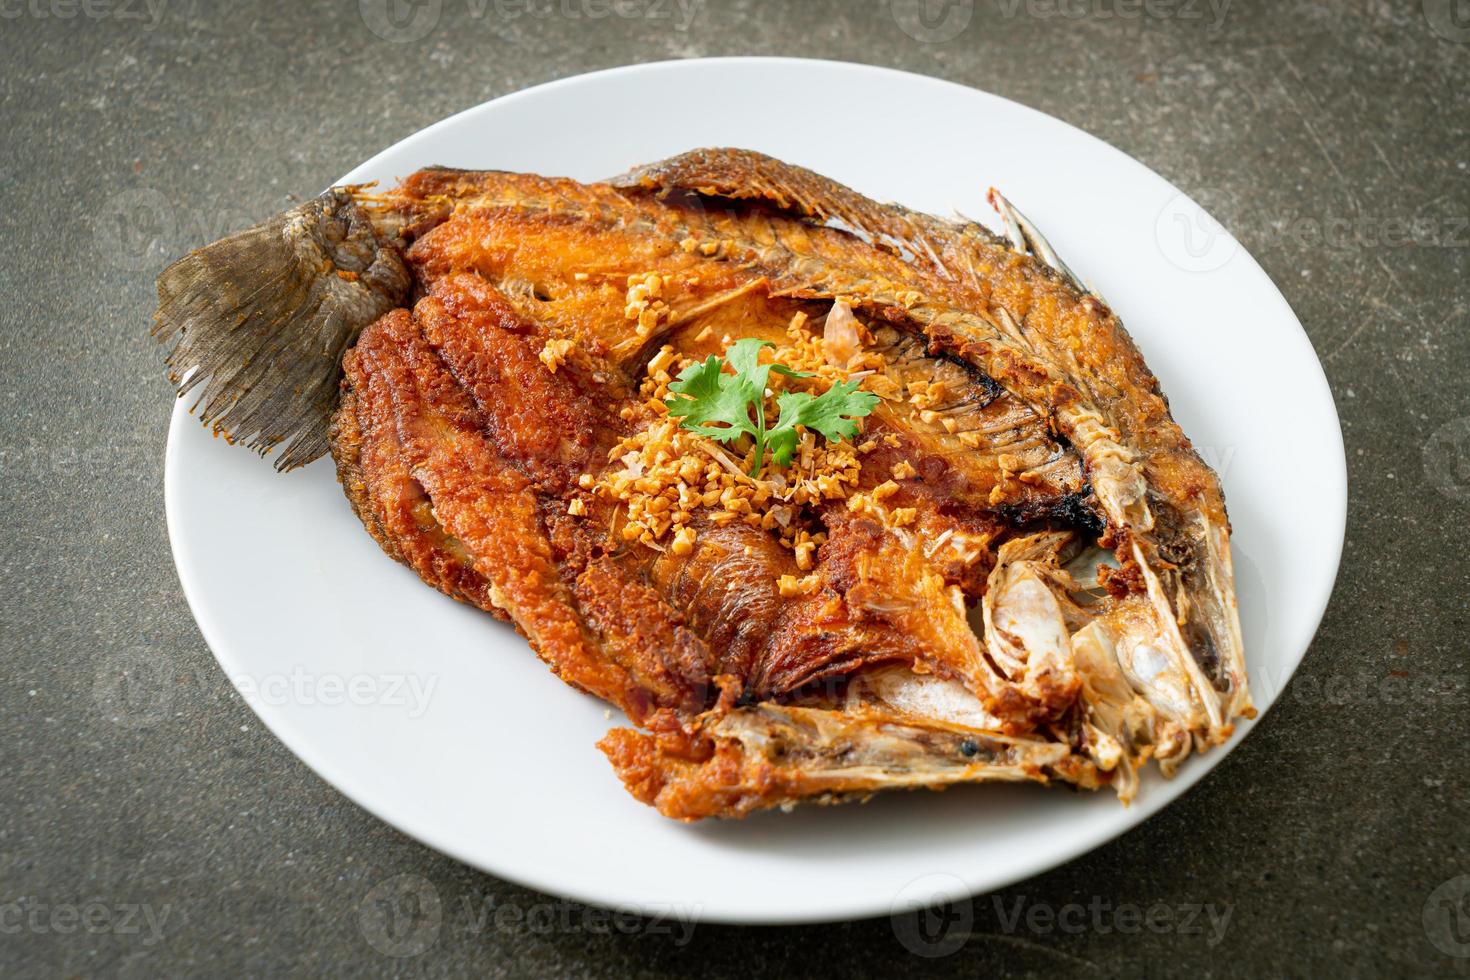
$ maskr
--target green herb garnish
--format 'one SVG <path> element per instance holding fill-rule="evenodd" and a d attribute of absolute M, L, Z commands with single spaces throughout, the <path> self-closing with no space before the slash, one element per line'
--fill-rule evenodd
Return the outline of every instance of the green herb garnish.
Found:
<path fill-rule="evenodd" d="M 875 394 L 861 390 L 857 381 L 839 382 L 820 395 L 798 392 L 782 392 L 776 397 L 778 414 L 775 424 L 768 427 L 765 410 L 765 393 L 771 372 L 794 378 L 813 377 L 780 364 L 758 364 L 759 351 L 773 343 L 746 337 L 727 349 L 725 358 L 711 356 L 686 368 L 668 388 L 675 394 L 666 401 L 671 417 L 682 418 L 682 428 L 728 445 L 747 435 L 753 439 L 755 449 L 751 475 L 758 475 L 768 449 L 776 467 L 788 466 L 799 441 L 798 425 L 816 432 L 836 443 L 855 436 L 859 428 L 854 420 L 868 415 L 879 400 Z M 727 365 L 733 373 L 723 371 Z"/>

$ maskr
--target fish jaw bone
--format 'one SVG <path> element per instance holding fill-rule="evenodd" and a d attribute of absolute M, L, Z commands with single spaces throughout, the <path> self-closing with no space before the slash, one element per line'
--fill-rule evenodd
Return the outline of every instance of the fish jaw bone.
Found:
<path fill-rule="evenodd" d="M 1085 728 L 1088 735 L 1100 734 L 1088 739 L 1089 753 L 1103 770 L 1114 772 L 1114 784 L 1122 801 L 1129 802 L 1136 794 L 1139 782 L 1137 771 L 1161 740 L 1155 727 L 1161 722 L 1157 710 L 1135 690 L 1117 660 L 1115 634 L 1100 621 L 1094 621 L 1073 635 L 1074 658 L 1082 680 L 1081 698 L 1086 714 Z"/>
<path fill-rule="evenodd" d="M 1166 776 L 1171 775 L 1194 748 L 1195 733 L 1208 731 L 1207 710 L 1176 648 L 1170 648 L 1155 607 L 1136 594 L 1122 601 L 1115 609 L 1091 622 L 1072 636 L 1074 656 L 1083 680 L 1081 698 L 1088 721 L 1117 741 L 1129 756 L 1125 771 L 1138 766 L 1152 756 Z"/>
<path fill-rule="evenodd" d="M 694 735 L 645 733 L 627 729 L 612 730 L 599 744 L 631 793 L 666 816 L 690 822 L 708 817 L 743 817 L 756 810 L 808 802 L 832 803 L 866 798 L 881 789 L 940 787 L 966 782 L 1046 782 L 1056 775 L 1088 785 L 1087 772 L 1062 743 L 1020 738 L 935 722 L 922 724 L 878 714 L 761 704 L 712 714 Z"/>
<path fill-rule="evenodd" d="M 1057 579 L 1064 575 L 1056 563 L 1058 549 L 1072 536 L 1067 532 L 1045 532 L 1007 542 L 1001 547 L 982 602 L 985 644 L 991 660 L 1004 674 L 1003 682 L 1037 705 L 1043 717 L 1056 717 L 1074 702 L 1079 687 L 1064 610 L 1057 592 Z"/>
<path fill-rule="evenodd" d="M 1235 593 L 1233 562 L 1228 528 L 1212 523 L 1203 515 L 1198 515 L 1204 546 L 1203 574 L 1206 581 L 1203 587 L 1195 590 L 1194 608 L 1199 610 L 1216 652 L 1218 663 L 1216 686 L 1222 693 L 1222 712 L 1227 719 L 1236 716 L 1255 718 L 1257 711 L 1251 698 L 1244 656 L 1243 637 Z"/>

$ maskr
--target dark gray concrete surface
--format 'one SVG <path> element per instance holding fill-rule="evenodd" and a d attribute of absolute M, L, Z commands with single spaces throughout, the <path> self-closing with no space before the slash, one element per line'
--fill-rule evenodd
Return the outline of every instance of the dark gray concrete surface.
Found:
<path fill-rule="evenodd" d="M 918 2 L 694 2 L 691 23 L 674 3 L 627 0 L 617 16 L 596 0 L 534 0 L 549 16 L 505 16 L 525 4 L 443 0 L 441 16 L 422 39 L 389 44 L 368 29 L 383 3 L 0 0 L 0 517 L 6 542 L 0 550 L 0 975 L 532 975 L 612 977 L 680 974 L 884 976 L 910 970 L 957 976 L 1467 975 L 1470 971 L 1466 644 L 1470 494 L 1470 5 L 1463 0 L 1294 1 L 951 0 L 920 12 Z M 1199 788 L 1143 827 L 1073 863 L 935 919 L 936 948 L 915 939 L 917 923 L 883 919 L 787 930 L 698 926 L 687 943 L 642 924 L 634 935 L 599 934 L 599 921 L 439 856 L 349 804 L 267 734 L 222 678 L 181 596 L 167 543 L 162 500 L 163 445 L 172 401 L 146 328 L 161 262 L 331 182 L 347 167 L 449 113 L 538 82 L 628 62 L 754 52 L 889 64 L 979 87 L 1049 112 L 1114 143 L 1203 201 L 1255 254 L 1298 312 L 1325 366 L 1343 419 L 1352 492 L 1344 567 L 1320 633 L 1282 704 Z M 421 875 L 443 900 L 437 939 L 418 957 L 384 956 L 360 916 L 397 874 Z M 1229 922 L 1126 931 L 1126 910 L 1212 908 Z M 132 691 L 119 665 L 153 663 L 152 711 L 119 711 Z M 1102 908 L 1060 928 L 1045 918 L 1072 903 Z M 520 910 L 526 920 L 477 918 L 487 904 Z M 772 108 L 821 120 L 820 105 Z M 1007 927 L 1018 900 L 1036 916 Z"/>

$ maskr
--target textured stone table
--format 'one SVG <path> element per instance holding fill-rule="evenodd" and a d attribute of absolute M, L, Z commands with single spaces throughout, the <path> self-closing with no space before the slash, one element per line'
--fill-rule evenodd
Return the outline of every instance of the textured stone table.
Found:
<path fill-rule="evenodd" d="M 0 975 L 489 974 L 595 976 L 818 974 L 879 977 L 914 968 L 950 975 L 1463 975 L 1470 971 L 1467 715 L 1467 552 L 1470 546 L 1470 10 L 1463 0 L 1285 3 L 1239 0 L 985 0 L 777 3 L 622 0 L 421 0 L 390 22 L 383 2 L 212 4 L 176 0 L 0 0 L 0 367 L 0 510 L 6 537 L 0 568 Z M 172 400 L 145 332 L 160 263 L 333 181 L 346 167 L 449 113 L 534 83 L 627 62 L 754 52 L 889 64 L 984 88 L 1066 119 L 1130 153 L 1205 203 L 1255 254 L 1295 307 L 1324 363 L 1343 419 L 1352 491 L 1344 567 L 1320 633 L 1282 704 L 1206 782 L 1147 825 L 1067 866 L 924 923 L 883 919 L 795 930 L 697 926 L 692 935 L 612 922 L 465 868 L 400 835 L 342 798 L 269 736 L 223 680 L 181 596 L 166 539 L 162 494 L 163 445 Z M 400 875 L 420 875 L 441 899 L 441 929 L 421 956 L 394 959 L 359 914 Z M 164 680 L 140 709 L 117 666 L 143 660 Z"/>

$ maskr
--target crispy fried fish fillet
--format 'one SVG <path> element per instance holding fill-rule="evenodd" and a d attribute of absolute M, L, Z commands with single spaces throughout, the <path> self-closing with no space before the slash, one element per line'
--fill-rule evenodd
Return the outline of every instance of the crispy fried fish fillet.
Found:
<path fill-rule="evenodd" d="M 1136 792 L 1138 768 L 1151 756 L 1169 773 L 1190 751 L 1223 741 L 1250 707 L 1235 611 L 1225 511 L 1217 480 L 1192 451 L 1137 350 L 1105 303 L 1085 291 L 1026 220 L 995 194 L 1010 237 L 873 202 L 816 174 L 744 150 L 708 150 L 675 157 L 602 185 L 500 172 L 422 170 L 385 194 L 344 188 L 185 258 L 161 275 L 156 335 L 182 338 L 169 363 L 186 388 L 203 383 L 204 421 L 265 451 L 284 442 L 287 469 L 330 447 L 351 506 L 384 550 L 444 593 L 510 620 L 562 680 L 619 706 L 641 730 L 615 730 L 600 744 L 632 793 L 672 817 L 738 816 L 762 807 L 863 797 L 879 789 L 1020 778 Z M 750 336 L 822 362 L 824 376 L 857 379 L 882 398 L 821 492 L 796 494 L 786 476 L 752 479 L 720 448 L 678 435 L 661 408 L 671 366 L 701 359 Z M 814 467 L 819 448 L 808 438 L 791 481 Z M 678 469 L 678 487 L 658 483 L 647 466 Z"/>

